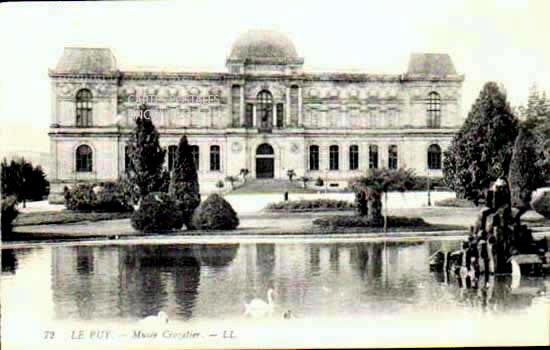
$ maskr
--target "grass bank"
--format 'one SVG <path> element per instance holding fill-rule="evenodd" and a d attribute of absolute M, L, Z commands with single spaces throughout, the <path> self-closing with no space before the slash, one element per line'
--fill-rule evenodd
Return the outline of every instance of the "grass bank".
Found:
<path fill-rule="evenodd" d="M 131 216 L 131 213 L 109 212 L 77 212 L 66 210 L 61 211 L 47 211 L 43 212 L 21 213 L 19 214 L 14 223 L 14 227 L 21 226 L 37 225 L 60 224 L 67 224 L 87 221 L 92 222 L 107 220 L 112 220 L 128 218 Z"/>

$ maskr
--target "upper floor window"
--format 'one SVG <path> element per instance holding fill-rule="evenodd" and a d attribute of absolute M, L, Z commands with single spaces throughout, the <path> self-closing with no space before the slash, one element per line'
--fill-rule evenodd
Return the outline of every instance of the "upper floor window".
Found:
<path fill-rule="evenodd" d="M 431 169 L 441 169 L 441 150 L 440 146 L 436 144 L 429 145 L 427 157 L 428 163 L 428 168 Z"/>
<path fill-rule="evenodd" d="M 76 150 L 76 172 L 92 172 L 93 168 L 93 152 L 90 146 L 86 145 L 80 145 Z"/>
<path fill-rule="evenodd" d="M 261 128 L 272 128 L 273 106 L 273 100 L 272 95 L 268 90 L 263 90 L 259 92 L 256 99 L 257 101 L 256 113 L 259 118 Z"/>
<path fill-rule="evenodd" d="M 370 169 L 374 169 L 378 168 L 378 146 L 376 145 L 369 145 L 369 167 Z"/>
<path fill-rule="evenodd" d="M 210 170 L 213 171 L 220 171 L 221 168 L 220 163 L 220 146 L 216 145 L 214 145 L 210 147 Z"/>
<path fill-rule="evenodd" d="M 441 100 L 440 95 L 436 92 L 432 92 L 428 95 L 427 118 L 427 126 L 430 128 L 439 128 L 441 119 Z"/>
<path fill-rule="evenodd" d="M 91 92 L 87 89 L 82 89 L 77 92 L 76 97 L 76 127 L 87 127 L 92 125 L 92 96 Z"/>
<path fill-rule="evenodd" d="M 168 148 L 168 170 L 171 171 L 175 168 L 175 163 L 177 155 L 177 151 L 178 147 L 175 145 L 170 145 Z"/>
<path fill-rule="evenodd" d="M 317 145 L 311 145 L 309 148 L 309 169 L 314 171 L 319 170 L 319 146 Z"/>
<path fill-rule="evenodd" d="M 192 156 L 196 170 L 199 170 L 200 159 L 199 146 L 197 145 L 191 145 L 190 147 Z"/>
<path fill-rule="evenodd" d="M 329 149 L 329 169 L 332 170 L 338 170 L 339 168 L 339 147 L 336 145 L 331 145 Z"/>
<path fill-rule="evenodd" d="M 397 169 L 398 165 L 398 149 L 397 145 L 390 145 L 388 149 L 388 168 L 391 169 Z"/>
<path fill-rule="evenodd" d="M 351 145 L 349 151 L 349 164 L 350 170 L 357 170 L 359 167 L 359 147 L 356 145 Z"/>

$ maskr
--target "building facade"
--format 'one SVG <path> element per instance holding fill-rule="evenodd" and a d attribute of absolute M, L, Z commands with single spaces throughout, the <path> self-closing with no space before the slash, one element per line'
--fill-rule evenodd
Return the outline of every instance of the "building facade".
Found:
<path fill-rule="evenodd" d="M 176 72 L 120 71 L 112 52 L 104 48 L 66 48 L 55 69 L 49 71 L 52 93 L 50 139 L 52 164 L 49 176 L 52 193 L 50 201 L 60 201 L 63 187 L 80 182 L 114 181 L 125 172 L 125 147 L 141 104 L 147 103 L 146 117 L 151 117 L 161 135 L 161 145 L 167 149 L 166 167 L 171 168 L 179 138 L 186 133 L 193 149 L 202 190 L 209 191 L 228 175 L 237 175 L 245 167 L 253 178 L 287 178 L 287 171 L 291 169 L 298 175 L 324 179 L 332 187 L 345 187 L 348 180 L 374 167 L 403 167 L 414 168 L 418 176 L 441 177 L 442 153 L 463 121 L 461 110 L 461 92 L 464 76 L 457 74 L 448 54 L 412 54 L 407 71 L 403 74 L 309 73 L 303 70 L 304 60 L 299 56 L 292 42 L 282 34 L 268 31 L 249 31 L 236 40 L 226 61 L 227 72 Z"/>

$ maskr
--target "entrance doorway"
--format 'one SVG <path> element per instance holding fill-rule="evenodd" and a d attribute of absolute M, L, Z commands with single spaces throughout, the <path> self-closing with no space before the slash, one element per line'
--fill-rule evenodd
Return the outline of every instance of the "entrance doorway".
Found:
<path fill-rule="evenodd" d="M 274 152 L 272 146 L 265 143 L 258 146 L 256 153 L 256 178 L 259 179 L 274 178 Z"/>

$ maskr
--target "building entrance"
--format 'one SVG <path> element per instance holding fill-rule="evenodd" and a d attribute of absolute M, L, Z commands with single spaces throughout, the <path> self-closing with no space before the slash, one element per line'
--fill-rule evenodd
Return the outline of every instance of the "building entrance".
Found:
<path fill-rule="evenodd" d="M 274 178 L 274 152 L 272 147 L 268 144 L 263 144 L 258 147 L 256 153 L 256 178 L 261 179 Z"/>

